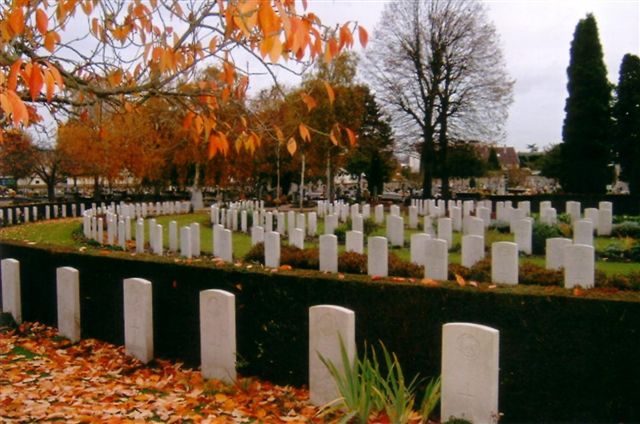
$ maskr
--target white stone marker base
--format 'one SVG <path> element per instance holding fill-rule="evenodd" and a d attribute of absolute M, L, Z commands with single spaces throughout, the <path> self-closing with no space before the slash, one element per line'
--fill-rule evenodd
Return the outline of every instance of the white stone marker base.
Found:
<path fill-rule="evenodd" d="M 232 384 L 236 379 L 236 333 L 235 310 L 235 295 L 222 290 L 206 290 L 200 292 L 200 328 L 201 362 L 202 376 L 206 379 L 218 379 Z"/>
<path fill-rule="evenodd" d="M 350 361 L 354 361 L 356 356 L 355 337 L 355 312 L 342 307 L 329 305 L 319 305 L 309 308 L 309 380 L 310 402 L 315 405 L 323 405 L 338 398 L 339 394 L 329 371 L 321 360 L 320 356 L 335 365 L 338 370 L 344 369 L 341 352 L 341 340 Z"/>
<path fill-rule="evenodd" d="M 492 244 L 492 256 L 491 277 L 493 283 L 502 284 L 508 284 L 513 285 L 518 284 L 518 271 L 519 267 L 518 260 L 518 244 L 511 242 L 496 242 Z"/>
<path fill-rule="evenodd" d="M 80 304 L 79 279 L 79 271 L 70 267 L 59 267 L 56 271 L 57 303 L 57 320 L 59 333 L 74 343 L 78 342 L 81 337 Z"/>
<path fill-rule="evenodd" d="M 495 329 L 481 325 L 468 323 L 450 323 L 443 326 L 442 358 L 441 415 L 442 421 L 446 421 L 453 417 L 465 419 L 474 423 L 490 424 L 498 422 L 499 352 L 499 331 Z"/>
<path fill-rule="evenodd" d="M 338 240 L 336 235 L 323 235 L 319 237 L 319 270 L 322 272 L 338 273 Z"/>
<path fill-rule="evenodd" d="M 546 261 L 545 265 L 546 269 L 551 270 L 558 270 L 564 267 L 564 248 L 567 246 L 572 244 L 571 240 L 567 238 L 555 237 L 557 238 L 552 238 L 546 239 L 545 244 L 546 250 L 545 248 Z"/>
<path fill-rule="evenodd" d="M 267 267 L 274 268 L 278 268 L 280 265 L 280 234 L 276 232 L 267 232 L 264 237 L 264 243 L 265 265 Z"/>
<path fill-rule="evenodd" d="M 384 277 L 388 276 L 388 245 L 386 237 L 368 237 L 368 248 L 367 269 L 368 275 Z"/>
<path fill-rule="evenodd" d="M 485 254 L 484 237 L 476 235 L 467 235 L 462 237 L 461 248 L 461 265 L 469 268 L 479 261 L 485 258 Z"/>
<path fill-rule="evenodd" d="M 130 278 L 124 280 L 124 312 L 125 334 L 125 352 L 146 364 L 153 359 L 153 324 L 152 301 L 152 285 L 149 281 L 138 278 Z"/>
<path fill-rule="evenodd" d="M 572 288 L 576 286 L 580 286 L 584 288 L 590 288 L 594 287 L 595 271 L 595 251 L 593 246 L 578 244 L 569 244 L 564 249 L 564 284 L 565 288 Z"/>
<path fill-rule="evenodd" d="M 3 259 L 0 263 L 0 268 L 2 287 L 2 311 L 11 314 L 16 323 L 20 324 L 22 321 L 21 294 L 20 273 L 20 265 L 18 260 L 8 258 L 10 259 Z"/>

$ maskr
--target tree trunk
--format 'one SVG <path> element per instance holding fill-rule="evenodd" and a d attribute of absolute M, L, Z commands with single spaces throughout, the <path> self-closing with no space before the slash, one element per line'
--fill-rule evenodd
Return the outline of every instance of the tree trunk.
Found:
<path fill-rule="evenodd" d="M 334 196 L 332 180 L 331 163 L 330 158 L 330 153 L 328 150 L 327 155 L 327 160 L 326 158 L 327 166 L 326 170 L 327 188 L 327 199 L 331 202 L 333 202 L 334 198 Z"/>
<path fill-rule="evenodd" d="M 100 201 L 102 198 L 101 187 L 100 183 L 99 176 L 94 176 L 94 191 L 93 196 L 95 201 Z"/>
<path fill-rule="evenodd" d="M 431 198 L 433 178 L 434 151 L 433 138 L 433 134 L 432 130 L 428 128 L 423 131 L 423 143 L 421 151 L 421 166 L 423 175 L 422 188 L 423 189 L 422 196 L 423 199 Z"/>
<path fill-rule="evenodd" d="M 441 197 L 448 200 L 451 197 L 449 179 L 448 152 L 448 146 L 447 129 L 448 125 L 446 111 L 446 107 L 443 106 L 443 119 L 441 117 L 439 139 L 438 143 L 439 145 L 439 161 L 440 167 L 441 189 Z"/>
<path fill-rule="evenodd" d="M 55 202 L 55 179 L 54 181 L 50 181 L 46 180 L 47 188 L 47 193 L 48 201 L 52 203 Z"/>
<path fill-rule="evenodd" d="M 305 169 L 305 155 L 303 152 L 302 157 L 301 177 L 300 184 L 300 201 L 299 203 L 301 211 L 303 207 L 304 197 L 304 187 L 305 179 L 304 181 Z"/>

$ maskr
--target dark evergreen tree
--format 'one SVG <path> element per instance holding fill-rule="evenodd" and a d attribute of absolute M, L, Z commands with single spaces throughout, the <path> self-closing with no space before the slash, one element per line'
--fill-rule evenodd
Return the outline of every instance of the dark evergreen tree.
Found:
<path fill-rule="evenodd" d="M 497 154 L 496 150 L 492 147 L 490 150 L 488 158 L 488 169 L 491 170 L 500 170 L 501 168 Z"/>
<path fill-rule="evenodd" d="M 616 91 L 616 100 L 613 107 L 614 129 L 614 146 L 622 171 L 621 178 L 629 183 L 630 193 L 635 194 L 640 193 L 640 57 L 628 53 L 623 58 L 620 68 L 618 85 Z"/>
<path fill-rule="evenodd" d="M 570 63 L 567 70 L 568 78 L 568 96 L 565 107 L 566 114 L 563 127 L 562 161 L 563 169 L 560 183 L 565 192 L 582 193 L 605 193 L 607 184 L 611 182 L 611 171 L 609 167 L 611 156 L 610 140 L 611 120 L 611 86 L 607 79 L 607 73 L 603 58 L 602 48 L 599 39 L 596 21 L 593 15 L 588 14 L 586 18 L 581 20 L 576 27 L 570 51 Z"/>
<path fill-rule="evenodd" d="M 382 193 L 384 182 L 388 181 L 395 166 L 396 162 L 393 152 L 393 134 L 388 121 L 382 113 L 373 95 L 366 89 L 364 100 L 364 115 L 362 119 L 362 124 L 358 132 L 358 145 L 348 153 L 346 167 L 347 171 L 359 178 L 360 174 L 365 174 L 368 185 L 368 189 L 371 195 Z"/>

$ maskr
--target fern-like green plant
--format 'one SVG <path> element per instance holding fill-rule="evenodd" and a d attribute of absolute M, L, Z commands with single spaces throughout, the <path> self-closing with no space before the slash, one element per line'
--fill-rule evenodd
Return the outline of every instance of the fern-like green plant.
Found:
<path fill-rule="evenodd" d="M 378 384 L 380 374 L 378 364 L 369 358 L 365 346 L 365 353 L 362 359 L 351 360 L 346 351 L 342 338 L 340 338 L 340 348 L 342 363 L 342 369 L 340 369 L 331 361 L 319 354 L 319 358 L 329 371 L 336 384 L 340 397 L 323 408 L 322 416 L 342 410 L 346 413 L 339 423 L 357 423 L 366 424 L 372 411 L 377 408 L 376 401 L 375 388 Z"/>
<path fill-rule="evenodd" d="M 421 403 L 419 412 L 422 418 L 422 423 L 427 423 L 430 415 L 432 414 L 440 400 L 441 392 L 441 378 L 439 375 L 438 377 L 430 380 L 425 389 L 424 395 Z"/>
<path fill-rule="evenodd" d="M 386 378 L 380 378 L 380 384 L 377 390 L 385 412 L 389 420 L 393 424 L 402 424 L 408 422 L 412 414 L 415 401 L 415 393 L 417 386 L 417 376 L 407 384 L 400 364 L 395 353 L 389 353 L 384 344 L 380 341 L 380 346 L 387 372 Z M 372 355 L 375 357 L 375 350 Z"/>

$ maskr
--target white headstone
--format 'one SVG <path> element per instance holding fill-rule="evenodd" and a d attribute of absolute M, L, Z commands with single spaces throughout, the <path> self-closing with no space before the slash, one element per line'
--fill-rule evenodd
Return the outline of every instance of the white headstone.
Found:
<path fill-rule="evenodd" d="M 278 268 L 280 264 L 280 237 L 279 233 L 275 232 L 269 232 L 264 235 L 265 243 L 264 251 L 265 257 L 265 266 L 272 268 Z"/>
<path fill-rule="evenodd" d="M 308 217 L 308 222 L 307 233 L 312 237 L 316 235 L 317 233 L 317 214 L 314 212 L 309 212 Z"/>
<path fill-rule="evenodd" d="M 574 222 L 581 219 L 581 204 L 580 202 L 572 201 L 567 201 L 566 204 L 566 212 L 571 218 L 571 222 Z"/>
<path fill-rule="evenodd" d="M 425 266 L 426 246 L 426 240 L 431 238 L 431 236 L 425 233 L 415 233 L 411 235 L 410 242 L 410 258 L 411 262 L 420 265 Z"/>
<path fill-rule="evenodd" d="M 309 308 L 309 380 L 310 402 L 315 405 L 323 405 L 338 398 L 339 394 L 333 379 L 328 369 L 320 358 L 332 363 L 339 370 L 344 369 L 341 348 L 341 343 L 346 353 L 346 357 L 352 362 L 356 358 L 355 335 L 355 315 L 353 311 L 342 307 L 329 305 L 319 305 Z"/>
<path fill-rule="evenodd" d="M 218 247 L 219 256 L 222 260 L 229 263 L 233 262 L 232 234 L 232 231 L 227 229 L 223 229 L 219 231 L 219 249 Z"/>
<path fill-rule="evenodd" d="M 437 238 L 446 241 L 448 248 L 452 247 L 453 240 L 452 233 L 452 220 L 449 218 L 438 218 L 437 225 Z"/>
<path fill-rule="evenodd" d="M 404 246 L 404 220 L 402 217 L 395 215 L 388 215 L 387 218 L 387 225 L 386 234 L 392 246 Z"/>
<path fill-rule="evenodd" d="M 472 267 L 476 263 L 485 257 L 484 237 L 476 235 L 467 235 L 462 237 L 461 246 L 461 265 L 468 268 Z"/>
<path fill-rule="evenodd" d="M 144 221 L 141 220 L 136 222 L 136 231 L 135 235 L 136 243 L 136 253 L 144 253 L 145 238 L 144 237 L 145 228 Z"/>
<path fill-rule="evenodd" d="M 338 225 L 338 216 L 333 214 L 327 214 L 325 216 L 324 233 L 327 234 L 333 234 L 335 230 Z"/>
<path fill-rule="evenodd" d="M 296 228 L 290 233 L 289 238 L 289 244 L 296 247 L 300 249 L 304 249 L 304 230 L 299 228 Z"/>
<path fill-rule="evenodd" d="M 470 216 L 465 218 L 465 223 L 464 234 L 471 235 L 484 236 L 485 226 L 484 221 L 480 218 Z"/>
<path fill-rule="evenodd" d="M 255 246 L 256 244 L 264 242 L 264 231 L 263 227 L 259 226 L 253 226 L 251 229 L 251 242 L 252 246 Z"/>
<path fill-rule="evenodd" d="M 613 210 L 613 203 L 608 201 L 600 201 L 598 205 L 598 209 L 601 210 L 608 210 L 612 212 Z"/>
<path fill-rule="evenodd" d="M 178 248 L 178 226 L 176 221 L 170 221 L 169 226 L 169 250 L 172 252 L 177 252 Z"/>
<path fill-rule="evenodd" d="M 574 221 L 573 228 L 573 238 L 574 244 L 583 244 L 593 246 L 593 232 L 594 224 L 589 220 L 580 220 Z"/>
<path fill-rule="evenodd" d="M 363 217 L 359 214 L 354 214 L 356 215 L 352 215 L 352 231 L 356 231 L 363 232 L 364 230 L 363 221 Z"/>
<path fill-rule="evenodd" d="M 427 239 L 425 242 L 425 271 L 424 276 L 431 279 L 444 281 L 448 280 L 448 248 L 446 240 L 436 239 Z"/>
<path fill-rule="evenodd" d="M 370 218 L 371 212 L 370 213 L 370 208 L 371 208 L 369 204 L 364 204 L 362 210 L 362 215 L 364 219 L 366 219 Z"/>
<path fill-rule="evenodd" d="M 202 375 L 204 379 L 218 379 L 228 383 L 233 383 L 236 379 L 236 331 L 235 308 L 235 298 L 233 294 L 222 290 L 206 290 L 200 292 L 200 330 L 201 364 Z"/>
<path fill-rule="evenodd" d="M 334 235 L 323 235 L 319 237 L 319 270 L 323 272 L 327 272 L 338 273 L 338 238 Z"/>
<path fill-rule="evenodd" d="M 546 208 L 541 210 L 540 217 L 540 221 L 545 224 L 550 225 L 556 225 L 557 223 L 557 213 L 556 209 L 552 208 Z"/>
<path fill-rule="evenodd" d="M 81 337 L 79 274 L 78 270 L 70 267 L 59 267 L 56 271 L 57 305 L 57 320 L 59 333 L 74 343 L 78 342 Z"/>
<path fill-rule="evenodd" d="M 119 245 L 123 250 L 126 249 L 125 225 L 125 224 L 124 220 L 120 220 L 118 223 L 118 243 Z"/>
<path fill-rule="evenodd" d="M 19 260 L 8 258 L 6 259 L 2 259 L 0 263 L 0 278 L 2 285 L 2 311 L 10 314 L 19 325 L 22 321 L 21 288 L 20 269 Z"/>
<path fill-rule="evenodd" d="M 586 208 L 584 211 L 584 219 L 586 220 L 590 220 L 592 223 L 594 230 L 597 226 L 599 221 L 599 210 L 595 208 Z"/>
<path fill-rule="evenodd" d="M 247 212 L 246 210 L 242 210 L 241 212 L 240 219 L 241 223 L 240 224 L 240 228 L 243 233 L 246 233 L 248 228 L 247 221 L 248 223 Z"/>
<path fill-rule="evenodd" d="M 391 205 L 390 208 L 390 215 L 395 216 L 401 216 L 401 214 L 400 207 L 397 205 Z"/>
<path fill-rule="evenodd" d="M 458 232 L 462 231 L 462 208 L 455 206 L 454 206 L 449 209 L 449 213 L 450 217 L 452 220 L 452 230 Z"/>
<path fill-rule="evenodd" d="M 567 238 L 550 238 L 545 240 L 545 248 L 546 262 L 545 267 L 549 270 L 558 270 L 564 267 L 564 248 L 567 246 L 572 244 L 571 240 Z"/>
<path fill-rule="evenodd" d="M 306 217 L 304 213 L 298 213 L 296 217 L 296 228 L 302 229 L 304 235 L 306 232 Z"/>
<path fill-rule="evenodd" d="M 481 325 L 468 323 L 448 323 L 443 326 L 442 359 L 441 413 L 442 421 L 447 421 L 453 417 L 463 419 L 473 423 L 493 424 L 498 422 L 499 415 L 498 404 L 499 372 L 499 331 L 495 329 Z"/>
<path fill-rule="evenodd" d="M 180 255 L 188 259 L 192 258 L 192 254 L 191 247 L 192 249 L 191 233 L 191 229 L 189 226 L 185 226 L 180 229 Z"/>
<path fill-rule="evenodd" d="M 418 227 L 418 208 L 415 206 L 411 206 L 408 208 L 409 220 L 409 228 L 413 229 L 417 229 Z"/>
<path fill-rule="evenodd" d="M 388 245 L 386 237 L 369 237 L 367 242 L 368 246 L 368 252 L 367 269 L 368 275 L 384 277 L 388 276 Z"/>
<path fill-rule="evenodd" d="M 348 252 L 353 252 L 361 254 L 364 252 L 363 239 L 363 233 L 359 231 L 347 231 L 346 234 L 346 246 L 345 250 Z"/>
<path fill-rule="evenodd" d="M 267 212 L 265 215 L 265 232 L 268 232 L 266 233 L 273 231 L 273 213 L 271 212 Z"/>
<path fill-rule="evenodd" d="M 374 211 L 374 218 L 376 223 L 381 225 L 384 221 L 384 206 L 381 204 L 375 206 Z"/>
<path fill-rule="evenodd" d="M 595 274 L 595 251 L 592 245 L 576 244 L 569 244 L 564 249 L 564 284 L 565 288 L 572 288 L 576 286 L 580 286 L 584 288 L 591 288 L 594 286 Z"/>
<path fill-rule="evenodd" d="M 596 224 L 597 226 L 597 232 L 598 236 L 610 236 L 612 229 L 612 209 L 600 209 L 598 215 L 598 220 Z"/>
<path fill-rule="evenodd" d="M 282 212 L 278 212 L 276 215 L 277 224 L 276 227 L 276 231 L 282 235 L 280 236 L 284 236 L 286 233 L 287 235 L 286 224 L 286 215 Z"/>
<path fill-rule="evenodd" d="M 125 352 L 146 364 L 153 359 L 153 324 L 152 301 L 152 285 L 149 281 L 138 278 L 131 278 L 123 280 L 124 292 L 124 312 L 125 334 Z"/>
<path fill-rule="evenodd" d="M 518 244 L 511 242 L 496 242 L 492 244 L 492 254 L 491 277 L 493 283 L 514 285 L 518 283 L 518 272 L 519 268 L 518 259 Z"/>
<path fill-rule="evenodd" d="M 528 255 L 532 254 L 532 221 L 528 218 L 515 221 L 513 223 L 515 242 L 518 246 L 518 250 Z"/>
<path fill-rule="evenodd" d="M 491 220 L 491 209 L 483 206 L 478 208 L 477 209 L 476 213 L 478 218 L 482 219 L 484 224 L 485 228 L 490 226 Z"/>
<path fill-rule="evenodd" d="M 190 225 L 191 231 L 190 235 L 191 239 L 191 256 L 199 257 L 201 253 L 200 232 L 200 225 L 197 223 L 193 223 Z"/>

